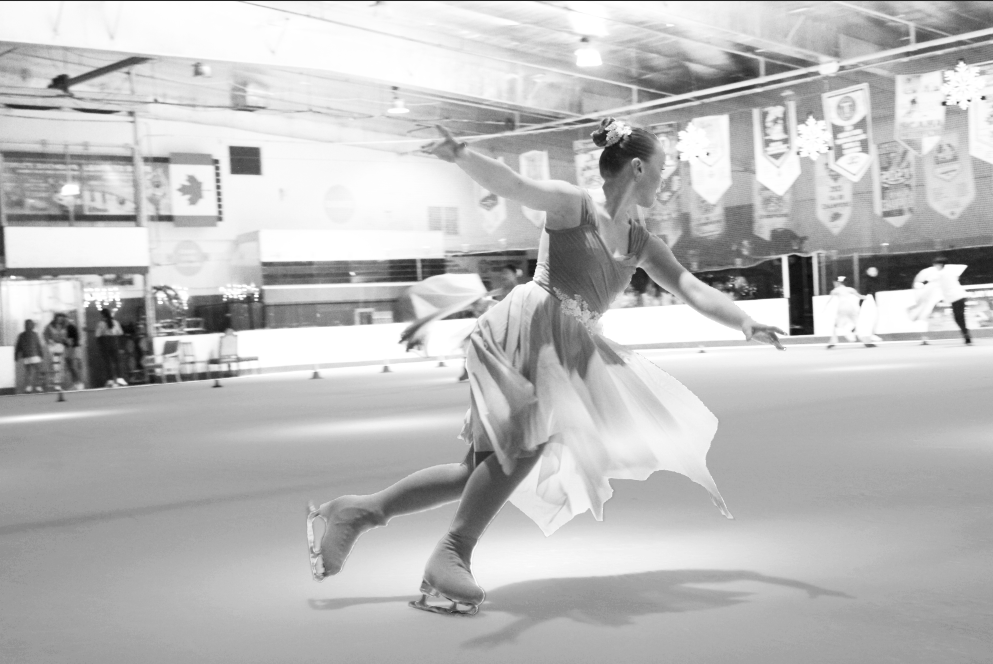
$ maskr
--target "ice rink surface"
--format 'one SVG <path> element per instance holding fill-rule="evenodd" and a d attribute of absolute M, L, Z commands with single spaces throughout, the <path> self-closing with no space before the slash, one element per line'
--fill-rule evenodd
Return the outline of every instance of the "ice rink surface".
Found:
<path fill-rule="evenodd" d="M 702 397 L 722 422 L 707 461 L 735 519 L 722 519 L 704 490 L 680 476 L 661 472 L 642 483 L 617 481 L 602 524 L 583 514 L 548 539 L 512 506 L 502 512 L 475 550 L 474 573 L 489 595 L 478 617 L 457 618 L 411 610 L 424 562 L 454 513 L 453 506 L 397 519 L 361 538 L 342 574 L 318 584 L 309 576 L 305 532 L 305 502 L 374 491 L 420 467 L 460 460 L 466 448 L 458 438 L 469 388 L 456 382 L 459 367 L 437 368 L 434 363 L 324 371 L 322 381 L 303 373 L 235 378 L 212 390 L 210 382 L 74 393 L 62 404 L 51 395 L 0 398 L 0 661 L 7 663 L 216 663 L 543 662 L 926 663 L 990 662 L 993 652 L 993 345 L 945 341 L 926 346 L 759 348 L 645 353 Z"/>

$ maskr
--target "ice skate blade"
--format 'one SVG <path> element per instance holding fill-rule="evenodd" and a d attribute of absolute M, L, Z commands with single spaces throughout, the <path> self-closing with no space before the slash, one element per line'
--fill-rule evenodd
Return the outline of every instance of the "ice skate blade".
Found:
<path fill-rule="evenodd" d="M 461 616 L 472 616 L 479 612 L 479 605 L 467 605 L 469 608 L 465 610 L 460 610 L 456 601 L 447 600 L 451 602 L 450 606 L 442 606 L 427 604 L 427 598 L 428 594 L 422 594 L 421 599 L 408 602 L 409 607 L 429 612 L 446 615 Z"/>
<path fill-rule="evenodd" d="M 316 581 L 321 582 L 330 575 L 325 572 L 324 565 L 320 549 L 316 548 L 313 527 L 314 520 L 318 518 L 323 519 L 327 529 L 327 520 L 319 513 L 318 509 L 312 501 L 308 505 L 307 532 L 309 547 L 309 553 L 310 565 L 313 577 Z"/>

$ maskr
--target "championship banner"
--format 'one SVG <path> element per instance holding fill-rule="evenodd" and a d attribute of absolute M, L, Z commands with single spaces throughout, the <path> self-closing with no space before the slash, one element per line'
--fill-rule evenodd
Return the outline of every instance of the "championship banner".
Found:
<path fill-rule="evenodd" d="M 853 183 L 832 168 L 828 161 L 819 159 L 814 163 L 815 173 L 815 205 L 817 218 L 832 234 L 838 236 L 851 218 L 853 206 Z"/>
<path fill-rule="evenodd" d="M 702 198 L 713 206 L 717 205 L 724 193 L 730 188 L 732 181 L 732 173 L 730 156 L 729 115 L 718 115 L 695 118 L 692 123 L 706 134 L 709 145 L 707 154 L 690 161 L 692 187 Z"/>
<path fill-rule="evenodd" d="M 550 179 L 550 169 L 548 152 L 535 150 L 521 154 L 519 158 L 520 172 L 522 176 L 535 180 L 542 181 Z M 521 209 L 524 216 L 536 227 L 542 227 L 546 219 L 546 211 L 534 210 L 521 205 Z"/>
<path fill-rule="evenodd" d="M 474 198 L 481 214 L 481 225 L 487 234 L 493 234 L 496 230 L 506 219 L 506 200 L 485 189 L 473 181 Z M 505 163 L 503 157 L 499 157 L 498 161 Z"/>
<path fill-rule="evenodd" d="M 779 196 L 783 196 L 789 189 L 801 173 L 800 159 L 796 149 L 796 111 L 795 102 L 789 101 L 784 105 L 779 105 L 753 109 L 753 130 L 756 172 L 756 180 Z"/>
<path fill-rule="evenodd" d="M 870 98 L 868 83 L 822 94 L 824 112 L 832 138 L 832 144 L 828 156 L 831 167 L 853 182 L 859 181 L 868 170 L 872 162 L 871 149 L 872 142 Z"/>
<path fill-rule="evenodd" d="M 176 226 L 215 226 L 218 221 L 218 201 L 217 197 L 215 168 L 212 157 L 206 154 L 174 153 L 169 156 L 169 179 L 171 191 L 171 203 L 173 218 Z"/>
<path fill-rule="evenodd" d="M 937 143 L 944 130 L 945 118 L 944 94 L 942 92 L 942 71 L 936 71 L 923 74 L 903 75 L 896 76 L 894 138 L 918 155 L 928 154 Z"/>
<path fill-rule="evenodd" d="M 959 132 L 947 132 L 941 136 L 937 147 L 924 157 L 924 166 L 927 202 L 935 211 L 949 219 L 956 219 L 975 199 L 975 188 L 971 158 L 961 145 Z"/>
<path fill-rule="evenodd" d="M 874 213 L 896 228 L 902 227 L 914 215 L 915 197 L 915 165 L 913 152 L 898 141 L 890 141 L 878 144 L 876 149 L 877 155 L 873 170 Z"/>
<path fill-rule="evenodd" d="M 643 211 L 643 218 L 649 232 L 663 239 L 671 247 L 677 243 L 683 233 L 680 206 L 680 193 L 682 186 L 682 176 L 680 172 L 680 163 L 676 147 L 678 139 L 678 125 L 674 123 L 650 125 L 648 130 L 654 133 L 662 144 L 666 157 L 662 173 L 662 183 L 656 197 L 655 205 Z"/>
<path fill-rule="evenodd" d="M 705 200 L 694 190 L 690 197 L 690 232 L 693 237 L 709 239 L 717 237 L 723 234 L 725 229 L 725 212 L 723 199 L 718 199 L 717 203 L 713 204 Z"/>
<path fill-rule="evenodd" d="M 970 155 L 986 162 L 993 163 L 993 75 L 987 75 L 982 78 L 986 82 L 985 91 L 985 99 L 973 100 L 968 110 L 969 116 L 969 127 Z"/>
<path fill-rule="evenodd" d="M 774 229 L 785 228 L 788 224 L 792 206 L 792 193 L 789 189 L 781 196 L 760 182 L 756 178 L 753 182 L 754 222 L 753 234 L 771 242 L 771 234 Z"/>
<path fill-rule="evenodd" d="M 602 191 L 603 181 L 599 172 L 599 158 L 603 150 L 595 145 L 591 139 L 573 141 L 578 186 L 588 190 L 594 201 L 602 202 L 605 198 Z"/>

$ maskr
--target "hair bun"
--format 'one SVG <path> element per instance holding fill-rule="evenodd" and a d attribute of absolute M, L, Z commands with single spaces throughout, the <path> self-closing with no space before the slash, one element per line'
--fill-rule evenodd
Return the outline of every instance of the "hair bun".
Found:
<path fill-rule="evenodd" d="M 602 119 L 598 127 L 591 135 L 592 140 L 597 147 L 605 148 L 607 144 L 608 134 L 607 127 L 616 120 L 611 117 Z"/>

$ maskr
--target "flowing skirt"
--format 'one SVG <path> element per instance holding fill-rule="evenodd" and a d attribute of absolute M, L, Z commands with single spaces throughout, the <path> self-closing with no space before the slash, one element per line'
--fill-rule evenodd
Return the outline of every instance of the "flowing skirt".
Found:
<path fill-rule="evenodd" d="M 505 299 L 481 317 L 470 337 L 466 361 L 472 395 L 461 436 L 477 452 L 493 451 L 507 474 L 515 467 L 516 459 L 540 453 L 542 458 L 509 499 L 549 535 L 577 515 L 589 510 L 601 521 L 603 505 L 612 495 L 610 478 L 643 480 L 659 469 L 682 474 L 708 490 L 715 504 L 727 518 L 732 518 L 706 465 L 706 456 L 717 427 L 717 418 L 684 386 L 645 358 L 602 337 L 589 325 L 567 312 L 552 294 L 533 282 L 515 288 Z"/>

